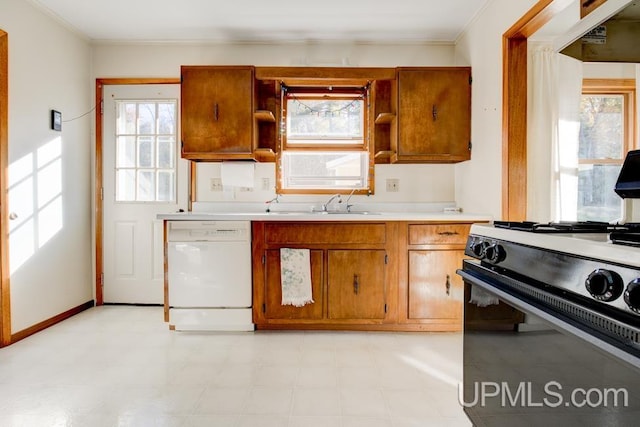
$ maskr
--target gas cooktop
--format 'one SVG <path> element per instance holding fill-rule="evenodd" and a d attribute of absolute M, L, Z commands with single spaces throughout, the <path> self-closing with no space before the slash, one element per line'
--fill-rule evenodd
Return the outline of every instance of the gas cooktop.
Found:
<path fill-rule="evenodd" d="M 558 222 L 540 223 L 528 221 L 517 222 L 513 221 L 495 221 L 494 226 L 498 228 L 503 228 L 513 230 L 540 233 L 609 233 L 610 243 L 640 247 L 640 223 L 611 224 L 604 222 L 585 221 L 573 222 Z"/>

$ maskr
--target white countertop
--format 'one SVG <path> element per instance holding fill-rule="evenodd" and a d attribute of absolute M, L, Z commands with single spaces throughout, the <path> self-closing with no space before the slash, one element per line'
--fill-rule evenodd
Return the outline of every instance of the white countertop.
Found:
<path fill-rule="evenodd" d="M 333 205 L 329 208 L 343 211 L 339 213 L 335 212 L 325 213 L 316 211 L 321 209 L 321 205 L 310 203 L 284 202 L 268 204 L 251 202 L 236 202 L 232 203 L 216 202 L 198 202 L 193 204 L 193 211 L 161 214 L 157 215 L 157 219 L 168 220 L 188 220 L 201 221 L 212 220 L 216 221 L 233 220 L 264 221 L 387 221 L 475 222 L 488 222 L 492 220 L 491 215 L 473 213 L 451 212 L 445 212 L 445 209 L 455 209 L 455 204 L 451 202 L 433 203 L 359 203 L 351 205 L 351 213 L 345 213 L 346 205 Z"/>
<path fill-rule="evenodd" d="M 282 212 L 189 212 L 158 214 L 156 218 L 164 220 L 184 220 L 201 221 L 212 220 L 216 221 L 233 220 L 264 221 L 371 221 L 402 221 L 465 222 L 479 222 L 490 221 L 491 217 L 487 215 L 466 213 L 422 212 L 382 212 L 354 213 L 318 213 L 286 211 Z"/>
<path fill-rule="evenodd" d="M 537 233 L 493 227 L 493 225 L 473 224 L 470 233 L 491 238 L 547 249 L 604 261 L 632 266 L 640 267 L 640 248 L 629 246 L 613 244 L 609 241 L 608 233 Z"/>

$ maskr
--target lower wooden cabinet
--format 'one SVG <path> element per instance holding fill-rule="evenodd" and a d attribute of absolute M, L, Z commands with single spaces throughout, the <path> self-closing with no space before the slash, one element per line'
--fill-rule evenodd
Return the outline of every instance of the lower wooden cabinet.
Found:
<path fill-rule="evenodd" d="M 438 320 L 460 322 L 463 308 L 464 285 L 461 277 L 456 274 L 456 270 L 461 267 L 464 256 L 464 250 L 409 250 L 408 305 L 408 319 L 423 319 Z"/>
<path fill-rule="evenodd" d="M 384 250 L 328 250 L 328 318 L 333 319 L 384 319 L 386 312 L 385 279 L 385 259 L 386 255 Z"/>
<path fill-rule="evenodd" d="M 318 320 L 323 318 L 323 312 L 324 292 L 322 292 L 323 284 L 323 270 L 324 258 L 322 250 L 312 250 L 310 254 L 312 293 L 314 299 L 313 303 L 298 307 L 291 305 L 282 305 L 282 290 L 280 276 L 280 249 L 270 249 L 266 250 L 264 270 L 265 279 L 264 308 L 264 318 L 269 319 Z"/>
<path fill-rule="evenodd" d="M 252 227 L 253 267 L 254 322 L 258 329 L 277 328 L 340 329 L 384 329 L 384 325 L 390 321 L 387 299 L 392 285 L 393 274 L 387 274 L 389 253 L 395 251 L 395 243 L 389 234 L 395 228 L 383 222 L 342 223 L 338 222 L 253 222 Z M 313 302 L 300 307 L 282 304 L 282 292 L 280 260 L 280 252 L 282 248 L 310 249 L 310 268 Z"/>
<path fill-rule="evenodd" d="M 252 223 L 253 269 L 253 316 L 257 329 L 332 329 L 422 331 L 459 331 L 462 327 L 464 296 L 464 284 L 455 271 L 461 267 L 470 223 L 420 223 L 396 221 L 380 222 L 283 222 L 256 222 Z M 280 275 L 280 252 L 282 248 L 309 249 L 312 290 L 314 302 L 300 307 L 283 305 Z"/>

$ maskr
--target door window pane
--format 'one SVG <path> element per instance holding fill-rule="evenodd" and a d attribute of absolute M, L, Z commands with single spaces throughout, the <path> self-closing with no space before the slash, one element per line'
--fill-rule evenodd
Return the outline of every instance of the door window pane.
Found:
<path fill-rule="evenodd" d="M 156 134 L 156 103 L 140 103 L 138 106 L 138 134 Z"/>
<path fill-rule="evenodd" d="M 174 185 L 175 181 L 174 176 L 174 170 L 159 170 L 157 177 L 157 191 L 156 200 L 161 201 L 170 201 L 171 197 L 174 192 Z"/>
<path fill-rule="evenodd" d="M 172 135 L 171 137 L 159 136 L 158 139 L 158 159 L 157 166 L 160 168 L 173 168 L 174 166 L 176 148 L 175 147 L 175 139 Z"/>
<path fill-rule="evenodd" d="M 154 167 L 154 154 L 153 156 L 155 138 L 151 137 L 138 137 L 138 167 L 148 168 L 150 167 Z"/>
<path fill-rule="evenodd" d="M 123 202 L 174 202 L 176 198 L 176 175 L 177 125 L 177 100 L 147 101 L 129 101 L 117 101 L 116 150 L 115 164 L 116 174 L 116 201 Z"/>
<path fill-rule="evenodd" d="M 119 135 L 128 134 L 132 135 L 136 133 L 137 109 L 137 103 L 133 102 L 119 102 L 117 106 L 117 120 L 116 131 Z"/>
<path fill-rule="evenodd" d="M 135 167 L 136 163 L 136 142 L 135 137 L 131 136 L 119 136 L 117 139 L 117 154 L 116 167 Z"/>
<path fill-rule="evenodd" d="M 154 171 L 146 170 L 138 170 L 137 183 L 137 200 L 142 201 L 153 201 L 155 198 L 155 176 Z"/>

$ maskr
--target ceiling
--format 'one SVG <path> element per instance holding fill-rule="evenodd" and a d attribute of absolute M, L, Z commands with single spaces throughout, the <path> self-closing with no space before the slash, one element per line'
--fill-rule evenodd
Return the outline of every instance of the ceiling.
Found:
<path fill-rule="evenodd" d="M 223 1 L 201 0 L 28 0 L 56 17 L 74 30 L 97 42 L 121 41 L 136 42 L 278 42 L 324 41 L 392 43 L 401 42 L 454 42 L 489 0 L 404 0 L 382 1 L 360 0 L 277 0 L 268 2 L 260 0 L 235 0 Z"/>

